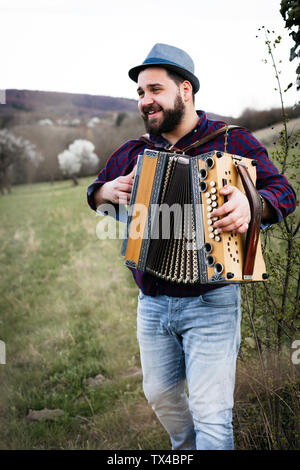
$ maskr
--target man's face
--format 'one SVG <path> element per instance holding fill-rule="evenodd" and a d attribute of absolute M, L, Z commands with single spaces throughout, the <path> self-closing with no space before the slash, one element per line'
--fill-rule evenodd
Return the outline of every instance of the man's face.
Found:
<path fill-rule="evenodd" d="M 176 84 L 167 74 L 166 69 L 155 67 L 144 69 L 138 76 L 138 90 L 139 100 L 138 107 L 145 124 L 147 132 L 153 135 L 158 135 L 173 131 L 180 123 L 183 117 L 185 110 L 185 106 L 179 88 Z"/>

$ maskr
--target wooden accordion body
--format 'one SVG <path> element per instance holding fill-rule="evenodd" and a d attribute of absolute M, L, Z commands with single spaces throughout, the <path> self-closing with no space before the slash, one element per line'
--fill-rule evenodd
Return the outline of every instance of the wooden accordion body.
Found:
<path fill-rule="evenodd" d="M 203 284 L 262 281 L 267 278 L 264 260 L 262 255 L 259 231 L 261 214 L 261 204 L 255 187 L 256 173 L 255 161 L 247 158 L 215 151 L 193 157 L 172 153 L 149 150 L 145 150 L 143 155 L 139 155 L 129 208 L 126 236 L 122 248 L 122 253 L 125 257 L 125 264 L 129 267 L 148 272 L 168 282 L 191 284 L 199 283 Z M 247 234 L 227 233 L 218 233 L 213 227 L 214 220 L 210 215 L 213 209 L 224 204 L 224 197 L 219 194 L 219 190 L 227 184 L 235 186 L 248 197 L 251 210 L 251 221 Z"/>

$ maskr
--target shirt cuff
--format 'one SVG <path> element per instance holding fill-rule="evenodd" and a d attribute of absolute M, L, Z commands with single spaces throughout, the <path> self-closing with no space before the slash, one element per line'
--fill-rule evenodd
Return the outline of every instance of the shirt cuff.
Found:
<path fill-rule="evenodd" d="M 87 197 L 88 203 L 92 210 L 96 211 L 97 209 L 95 205 L 94 200 L 93 193 L 94 193 L 96 189 L 100 188 L 104 183 L 102 182 L 94 182 L 88 186 L 87 193 Z"/>
<path fill-rule="evenodd" d="M 118 221 L 126 223 L 127 221 L 127 210 L 126 205 L 122 204 L 118 204 L 108 203 L 103 204 L 103 211 L 100 205 L 98 209 L 95 205 L 93 195 L 96 190 L 104 184 L 103 182 L 94 182 L 88 187 L 87 194 L 88 203 L 92 209 L 100 215 L 109 215 L 113 217 Z"/>
<path fill-rule="evenodd" d="M 273 195 L 270 191 L 266 190 L 258 190 L 259 194 L 266 200 L 267 200 L 274 210 L 275 217 L 272 220 L 268 221 L 261 222 L 261 229 L 264 230 L 269 227 L 270 227 L 274 224 L 282 221 L 283 217 L 280 211 L 277 206 L 277 202 Z"/>

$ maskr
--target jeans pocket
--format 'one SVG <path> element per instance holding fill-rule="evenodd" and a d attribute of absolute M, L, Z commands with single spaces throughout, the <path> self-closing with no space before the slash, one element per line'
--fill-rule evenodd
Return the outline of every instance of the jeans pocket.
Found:
<path fill-rule="evenodd" d="M 208 291 L 201 296 L 201 301 L 208 306 L 217 307 L 226 307 L 236 305 L 238 300 L 239 285 L 230 284 L 223 287 L 213 289 Z"/>

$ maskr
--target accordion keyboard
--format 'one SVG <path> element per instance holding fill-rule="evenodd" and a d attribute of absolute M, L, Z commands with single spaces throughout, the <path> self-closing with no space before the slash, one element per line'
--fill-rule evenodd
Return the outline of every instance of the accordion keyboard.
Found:
<path fill-rule="evenodd" d="M 252 160 L 220 152 L 212 152 L 212 155 L 203 160 L 198 159 L 199 179 L 199 185 L 202 198 L 202 210 L 204 234 L 205 242 L 203 248 L 205 255 L 205 261 L 207 268 L 207 274 L 208 282 L 220 281 L 221 280 L 243 281 L 243 270 L 246 238 L 246 234 L 240 234 L 233 232 L 224 232 L 220 235 L 217 229 L 214 229 L 213 225 L 217 218 L 211 216 L 212 211 L 216 208 L 222 206 L 224 202 L 227 202 L 227 196 L 220 195 L 219 192 L 226 184 L 237 187 L 241 192 L 246 193 L 235 164 L 242 162 L 246 167 L 255 185 L 256 177 L 256 168 L 251 164 Z M 259 244 L 258 252 L 261 263 L 253 277 L 259 277 L 255 280 L 262 280 L 262 276 L 261 271 L 265 272 L 265 267 L 261 252 L 261 248 Z"/>

